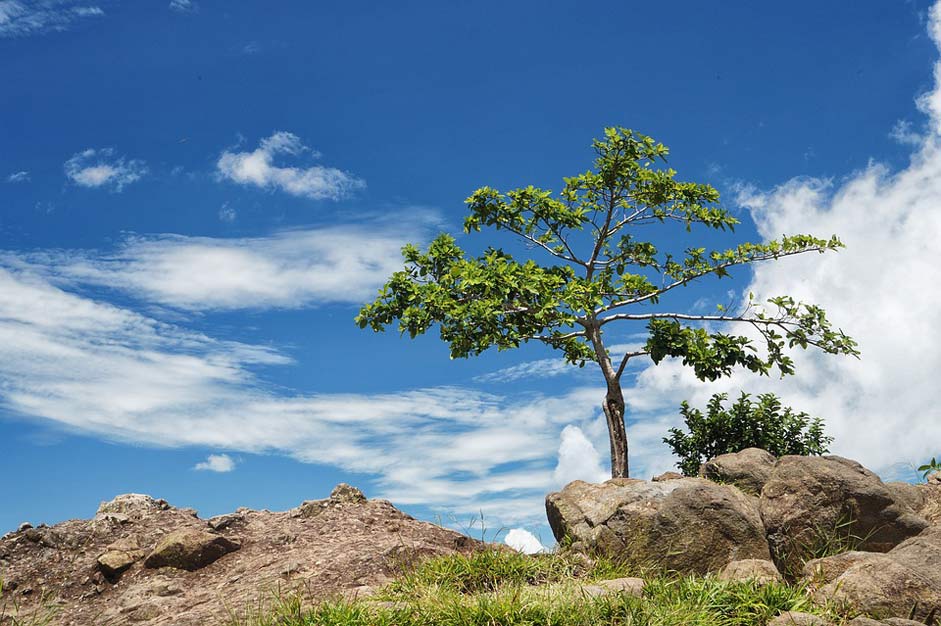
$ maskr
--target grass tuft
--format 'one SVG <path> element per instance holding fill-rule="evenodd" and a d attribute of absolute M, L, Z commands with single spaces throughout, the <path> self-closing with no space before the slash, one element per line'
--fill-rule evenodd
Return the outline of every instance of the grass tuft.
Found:
<path fill-rule="evenodd" d="M 774 616 L 785 611 L 807 611 L 832 620 L 835 616 L 829 609 L 813 605 L 804 586 L 719 581 L 715 576 L 649 577 L 643 598 L 620 594 L 592 596 L 582 588 L 593 581 L 631 575 L 625 567 L 609 561 L 590 561 L 571 553 L 529 556 L 502 550 L 490 550 L 474 554 L 437 557 L 420 564 L 407 571 L 372 598 L 355 600 L 335 599 L 304 610 L 298 602 L 283 601 L 258 619 L 239 622 L 240 626 L 492 626 L 737 626 L 763 626 Z"/>

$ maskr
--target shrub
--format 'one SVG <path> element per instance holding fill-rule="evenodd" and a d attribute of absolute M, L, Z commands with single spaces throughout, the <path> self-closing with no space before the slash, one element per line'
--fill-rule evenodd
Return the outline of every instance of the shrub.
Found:
<path fill-rule="evenodd" d="M 826 453 L 832 438 L 824 435 L 823 422 L 820 418 L 811 418 L 805 413 L 796 413 L 789 407 L 783 407 L 780 399 L 771 393 L 758 395 L 755 401 L 748 394 L 743 393 L 727 410 L 723 405 L 727 397 L 726 393 L 713 395 L 708 404 L 706 414 L 683 401 L 680 412 L 684 418 L 688 433 L 676 428 L 670 429 L 670 436 L 663 439 L 680 459 L 676 464 L 684 475 L 692 476 L 697 474 L 702 463 L 721 454 L 737 452 L 750 447 L 763 448 L 775 456 L 790 455 L 818 455 Z"/>

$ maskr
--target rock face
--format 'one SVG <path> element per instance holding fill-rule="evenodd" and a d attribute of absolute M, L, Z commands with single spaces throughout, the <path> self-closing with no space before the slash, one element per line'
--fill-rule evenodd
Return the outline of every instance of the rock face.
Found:
<path fill-rule="evenodd" d="M 763 487 L 770 477 L 776 460 L 769 452 L 758 448 L 749 448 L 739 452 L 720 455 L 704 463 L 700 469 L 700 475 L 706 478 L 717 482 L 733 484 L 748 493 L 756 495 L 760 494 Z"/>
<path fill-rule="evenodd" d="M 229 539 L 224 536 L 201 530 L 189 529 L 181 529 L 170 533 L 160 540 L 144 562 L 144 567 L 151 568 L 170 567 L 190 571 L 194 571 L 208 565 L 223 556 L 240 548 L 240 543 Z"/>
<path fill-rule="evenodd" d="M 933 526 L 915 537 L 907 540 L 885 554 L 866 552 L 854 552 L 809 562 L 805 568 L 805 580 L 815 588 L 815 595 L 818 599 L 846 605 L 862 612 L 889 617 L 907 617 L 917 604 L 916 617 L 924 620 L 932 608 L 941 607 L 941 526 Z"/>
<path fill-rule="evenodd" d="M 315 517 L 301 517 L 296 510 L 275 513 L 242 509 L 232 514 L 213 518 L 213 525 L 188 511 L 144 495 L 121 496 L 101 506 L 94 520 L 71 520 L 55 526 L 24 529 L 0 539 L 0 570 L 4 580 L 0 606 L 18 604 L 26 615 L 51 602 L 60 609 L 51 626 L 199 626 L 230 623 L 232 611 L 241 617 L 270 600 L 275 589 L 286 595 L 298 590 L 304 601 L 312 603 L 339 593 L 353 593 L 383 584 L 405 564 L 427 556 L 474 550 L 483 544 L 458 533 L 411 518 L 383 500 L 368 500 L 351 487 L 337 490 Z M 219 555 L 216 551 L 237 544 L 242 548 Z"/>
<path fill-rule="evenodd" d="M 561 542 L 571 541 L 573 548 L 589 553 L 599 553 L 645 565 L 683 573 L 702 573 L 718 571 L 732 561 L 742 559 L 769 559 L 769 552 L 756 501 L 735 488 L 698 478 L 683 478 L 661 482 L 650 482 L 628 479 L 613 479 L 597 485 L 575 480 L 561 491 L 547 495 L 546 506 L 550 525 L 557 540 Z"/>
<path fill-rule="evenodd" d="M 786 456 L 778 460 L 761 492 L 760 510 L 773 556 L 779 568 L 787 573 L 799 572 L 803 557 L 820 548 L 822 542 L 842 541 L 861 550 L 876 552 L 886 552 L 906 539 L 916 535 L 928 526 L 928 522 L 916 514 L 904 500 L 886 486 L 877 476 L 854 461 L 835 456 L 818 457 Z"/>

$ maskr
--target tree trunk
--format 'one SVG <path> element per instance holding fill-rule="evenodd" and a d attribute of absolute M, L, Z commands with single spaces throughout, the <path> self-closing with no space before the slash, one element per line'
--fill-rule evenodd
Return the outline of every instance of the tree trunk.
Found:
<path fill-rule="evenodd" d="M 606 417 L 609 434 L 611 461 L 612 478 L 629 477 L 628 443 L 624 418 L 625 405 L 619 380 L 609 381 L 607 391 L 602 408 Z"/>

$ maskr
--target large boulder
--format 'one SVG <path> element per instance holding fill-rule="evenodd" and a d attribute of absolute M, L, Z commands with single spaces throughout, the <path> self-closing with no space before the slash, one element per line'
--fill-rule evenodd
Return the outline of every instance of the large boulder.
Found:
<path fill-rule="evenodd" d="M 915 616 L 923 620 L 934 608 L 941 609 L 941 527 L 934 526 L 900 544 L 886 554 L 859 552 L 848 553 L 809 562 L 805 568 L 805 580 L 815 591 L 815 597 L 822 602 L 830 602 L 878 617 L 908 617 L 915 607 Z"/>
<path fill-rule="evenodd" d="M 210 564 L 226 554 L 239 549 L 240 544 L 223 536 L 200 530 L 188 529 L 181 529 L 164 536 L 154 549 L 147 557 L 144 563 L 145 567 L 150 568 L 171 567 L 184 570 L 194 571 Z"/>
<path fill-rule="evenodd" d="M 119 516 L 122 520 L 132 519 L 140 519 L 160 511 L 164 511 L 171 508 L 167 501 L 162 499 L 156 499 L 148 495 L 131 493 L 119 495 L 107 502 L 101 502 L 97 510 L 97 516 Z"/>
<path fill-rule="evenodd" d="M 733 484 L 746 492 L 758 495 L 771 475 L 776 459 L 768 452 L 759 448 L 748 448 L 739 452 L 720 455 L 704 463 L 700 469 L 700 475 L 706 478 L 717 482 Z"/>
<path fill-rule="evenodd" d="M 799 456 L 784 456 L 777 461 L 760 497 L 760 510 L 773 556 L 779 568 L 787 574 L 797 575 L 808 556 L 833 548 L 886 552 L 906 539 L 916 535 L 928 526 L 928 522 L 916 514 L 897 493 L 891 490 L 873 473 L 856 462 L 836 456 L 817 457 Z"/>
<path fill-rule="evenodd" d="M 570 542 L 573 549 L 590 554 L 600 554 L 663 570 L 700 574 L 719 571 L 732 561 L 743 559 L 768 559 L 770 555 L 756 501 L 732 486 L 717 484 L 701 478 L 683 478 L 662 482 L 651 482 L 628 479 L 612 479 L 598 485 L 575 480 L 559 492 L 548 494 L 546 501 L 548 519 L 556 539 L 564 544 Z"/>

